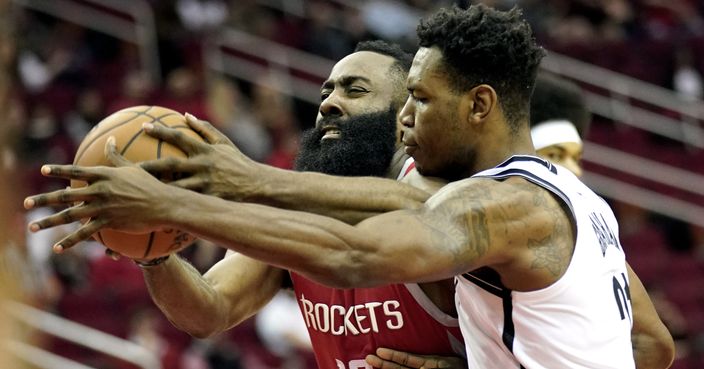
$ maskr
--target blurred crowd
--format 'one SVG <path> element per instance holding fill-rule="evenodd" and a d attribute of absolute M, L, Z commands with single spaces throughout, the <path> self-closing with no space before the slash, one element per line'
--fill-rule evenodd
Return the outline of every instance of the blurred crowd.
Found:
<path fill-rule="evenodd" d="M 205 38 L 229 27 L 336 61 L 352 51 L 358 41 L 377 37 L 398 42 L 411 52 L 415 47 L 415 27 L 420 17 L 438 7 L 455 3 L 463 7 L 475 1 L 391 0 L 342 1 L 324 0 L 297 1 L 147 0 L 155 15 L 161 75 L 153 76 L 145 70 L 137 46 L 7 0 L 0 2 L 0 161 L 8 191 L 11 201 L 2 196 L 5 217 L 0 217 L 3 234 L 2 265 L 23 267 L 11 273 L 32 304 L 60 315 L 134 341 L 159 353 L 165 368 L 303 368 L 316 366 L 306 347 L 295 339 L 279 339 L 294 333 L 273 332 L 266 319 L 252 320 L 226 334 L 209 340 L 196 340 L 174 329 L 152 305 L 138 269 L 128 261 L 114 261 L 105 257 L 99 244 L 81 245 L 61 256 L 52 255 L 50 245 L 64 234 L 66 228 L 26 235 L 25 222 L 47 214 L 51 208 L 24 212 L 20 202 L 25 196 L 67 186 L 63 181 L 40 177 L 38 168 L 45 163 L 69 163 L 84 135 L 106 115 L 133 105 L 161 105 L 208 120 L 232 139 L 250 158 L 279 167 L 291 169 L 301 131 L 313 125 L 317 107 L 293 96 L 284 95 L 267 83 L 257 84 L 211 74 L 204 66 L 202 51 Z M 674 90 L 687 99 L 701 99 L 704 68 L 704 2 L 691 0 L 489 0 L 481 2 L 500 8 L 522 6 L 540 42 L 550 49 Z M 699 292 L 704 276 L 704 231 L 617 201 L 612 201 L 622 224 L 622 239 L 636 263 L 630 262 L 641 276 L 678 342 L 679 358 L 674 368 L 696 368 L 704 354 L 704 296 Z M 127 368 L 131 366 L 47 337 L 40 337 L 42 345 L 93 366 L 104 368 Z M 201 242 L 183 253 L 202 273 L 223 256 L 223 249 Z M 674 278 L 674 271 L 699 283 L 691 288 L 694 296 L 682 302 L 663 275 Z M 281 305 L 291 304 L 290 296 L 281 295 Z M 665 266 L 664 257 L 677 267 Z"/>

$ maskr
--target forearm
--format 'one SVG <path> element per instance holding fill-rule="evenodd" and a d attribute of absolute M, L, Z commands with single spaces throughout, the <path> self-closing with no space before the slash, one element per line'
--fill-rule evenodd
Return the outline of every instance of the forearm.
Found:
<path fill-rule="evenodd" d="M 144 278 L 149 292 L 154 302 L 174 326 L 197 337 L 205 337 L 226 329 L 226 325 L 223 312 L 218 311 L 222 305 L 217 303 L 218 299 L 215 291 L 203 278 L 198 271 L 187 262 L 173 254 L 169 259 L 160 265 L 143 269 Z"/>
<path fill-rule="evenodd" d="M 635 361 L 637 369 L 664 369 L 670 366 L 674 358 L 674 342 L 669 332 L 659 317 L 645 289 L 640 280 L 628 264 L 627 266 L 629 275 L 634 321 L 632 331 L 632 341 Z"/>
<path fill-rule="evenodd" d="M 255 314 L 279 290 L 284 271 L 269 266 L 241 255 L 232 255 L 218 262 L 203 276 L 187 262 L 174 255 L 160 265 L 143 269 L 144 278 L 153 300 L 171 322 L 178 328 L 194 336 L 202 338 L 221 332 L 237 324 Z"/>
<path fill-rule="evenodd" d="M 267 167 L 263 185 L 257 187 L 252 194 L 247 197 L 245 201 L 258 203 L 286 209 L 303 211 L 332 217 L 350 224 L 354 224 L 369 217 L 394 210 L 419 208 L 430 195 L 425 191 L 391 179 L 368 177 L 342 177 L 310 172 L 293 172 Z"/>
<path fill-rule="evenodd" d="M 435 244 L 432 234 L 418 218 L 416 211 L 406 210 L 387 213 L 372 218 L 353 226 L 331 218 L 303 212 L 279 209 L 256 204 L 232 202 L 188 191 L 179 190 L 173 193 L 179 206 L 170 208 L 166 218 L 171 220 L 162 225 L 183 230 L 266 263 L 288 270 L 294 270 L 317 282 L 336 287 L 366 287 L 390 283 L 435 281 L 453 276 L 457 265 L 452 248 Z M 403 263 L 398 262 L 399 257 L 403 257 Z"/>

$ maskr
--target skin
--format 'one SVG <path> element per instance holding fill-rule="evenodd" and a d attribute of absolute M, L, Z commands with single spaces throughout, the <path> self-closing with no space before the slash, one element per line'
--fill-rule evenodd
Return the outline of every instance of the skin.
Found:
<path fill-rule="evenodd" d="M 530 291 L 550 285 L 560 277 L 568 265 L 574 245 L 571 222 L 559 203 L 546 191 L 518 178 L 497 182 L 485 179 L 470 179 L 445 187 L 421 206 L 371 217 L 353 226 L 327 217 L 252 204 L 227 202 L 220 199 L 177 189 L 165 191 L 168 187 L 121 158 L 109 141 L 106 152 L 118 168 L 78 168 L 70 166 L 46 166 L 43 174 L 67 178 L 89 179 L 90 187 L 30 197 L 24 202 L 27 207 L 86 200 L 83 205 L 44 219 L 30 225 L 32 231 L 89 217 L 93 220 L 61 241 L 56 249 L 60 251 L 85 239 L 102 227 L 130 230 L 165 227 L 177 227 L 277 266 L 295 270 L 312 279 L 337 287 L 366 286 L 408 281 L 429 281 L 450 277 L 481 266 L 489 266 L 497 270 L 505 287 L 519 291 Z M 417 54 L 409 79 L 410 96 L 401 113 L 407 154 L 413 154 L 420 174 L 441 176 L 447 179 L 461 178 L 498 164 L 510 155 L 534 153 L 526 127 L 513 136 L 497 103 L 497 94 L 490 85 L 480 85 L 460 95 L 449 93 L 448 81 L 438 71 L 441 54 L 436 48 L 422 49 Z M 248 229 L 236 234 L 218 234 L 218 229 Z M 183 205 L 171 210 L 164 201 L 164 196 Z M 404 263 L 390 262 L 404 254 Z M 163 213 L 156 217 L 151 207 Z M 554 262 L 544 263 L 546 255 Z"/>
<path fill-rule="evenodd" d="M 223 135 L 207 123 L 188 115 L 186 122 L 209 143 L 204 144 L 180 135 L 178 131 L 150 126 L 144 127 L 148 133 L 177 145 L 189 154 L 188 160 L 172 159 L 142 163 L 142 167 L 152 172 L 190 172 L 191 176 L 170 184 L 230 200 L 258 202 L 331 216 L 352 224 L 376 214 L 398 209 L 417 207 L 444 183 L 413 174 L 406 178 L 413 186 L 376 178 L 335 177 L 313 172 L 302 173 L 281 170 L 256 163 L 245 156 Z M 143 269 L 145 280 L 153 300 L 175 326 L 197 337 L 209 337 L 235 326 L 260 310 L 278 291 L 286 275 L 284 269 L 261 262 L 239 253 L 228 253 L 227 257 L 216 264 L 203 276 L 189 264 L 175 255 L 157 266 Z M 388 109 L 390 104 L 402 105 L 405 97 L 404 80 L 389 83 L 393 58 L 372 52 L 358 52 L 343 59 L 336 64 L 321 89 L 322 100 L 316 121 L 318 125 L 324 116 L 343 120 L 350 116 Z M 419 285 L 440 310 L 456 316 L 453 297 L 454 287 L 451 280 Z M 389 177 L 396 178 L 407 157 L 400 148 L 391 162 Z M 443 358 L 459 367 L 463 367 L 463 360 L 456 358 Z M 146 186 L 146 191 L 170 192 Z M 149 213 L 157 214 L 162 210 L 150 207 Z M 139 230 L 145 225 L 138 221 L 133 224 Z M 330 188 L 344 188 L 344 191 L 329 191 Z M 140 171 L 135 165 L 130 172 Z M 302 185 L 291 191 L 295 183 Z M 338 139 L 334 134 L 329 139 Z"/>
<path fill-rule="evenodd" d="M 571 142 L 564 142 L 542 148 L 535 151 L 539 156 L 566 168 L 580 178 L 583 174 L 583 170 L 581 166 L 581 162 L 583 149 L 583 145 L 581 143 Z"/>
<path fill-rule="evenodd" d="M 633 314 L 634 318 L 632 330 L 632 339 L 635 362 L 638 369 L 665 369 L 671 366 L 675 356 L 675 346 L 671 335 L 660 318 L 644 286 L 629 264 L 627 264 Z M 443 361 L 447 359 L 430 356 L 417 355 L 410 353 L 387 349 L 378 349 L 376 355 L 385 359 L 374 358 L 369 362 L 374 362 L 375 366 L 384 369 L 397 369 L 403 365 L 418 368 L 440 368 L 450 364 Z M 537 150 L 538 156 L 565 167 L 579 177 L 584 173 L 581 164 L 583 145 L 572 142 L 563 142 Z"/>
<path fill-rule="evenodd" d="M 369 286 L 399 282 L 440 280 L 484 265 L 495 266 L 507 288 L 521 291 L 541 288 L 555 281 L 566 267 L 569 258 L 560 258 L 557 268 L 531 267 L 532 262 L 540 257 L 538 251 L 548 250 L 559 257 L 571 254 L 572 242 L 554 249 L 554 242 L 528 246 L 530 239 L 543 239 L 555 229 L 567 229 L 566 236 L 571 239 L 569 220 L 556 200 L 545 191 L 516 177 L 499 183 L 486 179 L 471 179 L 445 187 L 419 208 L 395 211 L 368 218 L 353 226 L 324 216 L 246 203 L 235 203 L 169 186 L 157 180 L 116 153 L 113 140 L 108 140 L 106 153 L 118 168 L 80 168 L 72 166 L 44 166 L 44 175 L 85 179 L 92 185 L 79 189 L 29 197 L 24 205 L 28 207 L 85 200 L 83 205 L 71 208 L 31 224 L 32 231 L 89 217 L 90 221 L 55 245 L 58 252 L 86 239 L 103 226 L 132 232 L 174 226 L 277 266 L 295 270 L 310 278 L 336 287 Z M 411 94 L 401 113 L 405 142 L 414 155 L 421 174 L 445 174 L 454 166 L 464 169 L 466 175 L 494 166 L 511 154 L 533 154 L 527 128 L 513 139 L 498 104 L 495 91 L 489 85 L 480 85 L 459 96 L 448 93 L 448 81 L 438 72 L 441 55 L 437 49 L 421 48 L 417 54 L 408 81 Z M 403 265 L 391 261 L 402 252 L 406 256 Z M 220 229 L 245 229 L 249 231 L 218 234 Z M 520 230 L 513 231 L 510 220 L 523 223 Z M 448 113 L 463 118 L 458 121 L 447 120 Z M 437 159 L 428 154 L 428 148 L 436 148 Z M 180 203 L 178 207 L 169 206 L 165 198 Z M 452 129 L 457 135 L 438 134 Z M 433 147 L 433 134 L 439 142 Z M 488 236 L 495 242 L 486 242 Z"/>
<path fill-rule="evenodd" d="M 630 283 L 630 290 L 634 320 L 632 330 L 632 341 L 635 360 L 637 369 L 661 369 L 670 367 L 675 357 L 675 346 L 671 335 L 660 318 L 645 288 L 639 278 L 627 263 L 628 276 Z M 580 178 L 583 174 L 581 163 L 583 144 L 572 142 L 563 142 L 537 150 L 537 154 L 542 157 L 566 168 Z"/>

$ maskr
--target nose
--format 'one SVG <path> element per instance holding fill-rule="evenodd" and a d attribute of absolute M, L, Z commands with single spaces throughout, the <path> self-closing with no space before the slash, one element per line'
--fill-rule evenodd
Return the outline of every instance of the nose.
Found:
<path fill-rule="evenodd" d="M 414 116 L 413 105 L 411 101 L 411 97 L 410 94 L 399 114 L 399 120 L 403 126 L 410 128 L 414 126 Z"/>
<path fill-rule="evenodd" d="M 564 166 L 574 174 L 578 177 L 582 177 L 583 173 L 583 171 L 581 167 L 577 161 L 571 158 L 569 158 L 563 162 L 563 166 Z"/>
<path fill-rule="evenodd" d="M 339 94 L 333 91 L 322 101 L 319 107 L 319 112 L 322 117 L 339 117 L 343 115 L 343 110 Z"/>

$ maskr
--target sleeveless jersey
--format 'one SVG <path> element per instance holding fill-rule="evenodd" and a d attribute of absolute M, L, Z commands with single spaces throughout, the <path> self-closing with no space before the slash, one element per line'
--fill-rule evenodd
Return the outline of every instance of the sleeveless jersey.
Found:
<path fill-rule="evenodd" d="M 396 284 L 373 288 L 337 289 L 318 284 L 296 273 L 291 272 L 294 289 L 305 323 L 308 329 L 319 369 L 348 369 L 371 368 L 364 360 L 367 355 L 374 354 L 377 347 L 385 347 L 418 354 L 449 356 L 465 356 L 461 333 L 456 319 L 446 314 L 434 305 L 417 284 Z"/>
<path fill-rule="evenodd" d="M 364 360 L 367 355 L 374 354 L 377 347 L 385 347 L 417 354 L 449 356 L 464 356 L 464 345 L 458 321 L 440 310 L 425 294 L 417 284 L 396 284 L 372 288 L 340 289 L 331 288 L 312 281 L 296 273 L 290 272 L 297 300 L 310 335 L 319 369 L 347 369 L 372 368 Z M 414 168 L 414 163 L 410 158 L 405 163 L 399 175 L 399 180 Z"/>
<path fill-rule="evenodd" d="M 618 224 L 612 211 L 605 201 L 594 193 L 568 170 L 533 156 L 514 156 L 496 167 L 479 173 L 472 177 L 493 178 L 500 181 L 511 176 L 519 176 L 553 193 L 569 207 L 577 227 L 576 243 L 570 264 L 562 277 L 547 288 L 529 292 L 512 291 L 502 285 L 497 273 L 488 268 L 482 268 L 456 277 L 456 300 L 461 328 L 465 338 L 469 368 L 527 368 L 531 369 L 542 368 L 610 368 L 627 369 L 635 367 L 631 342 L 632 314 L 625 256 L 618 239 Z"/>

